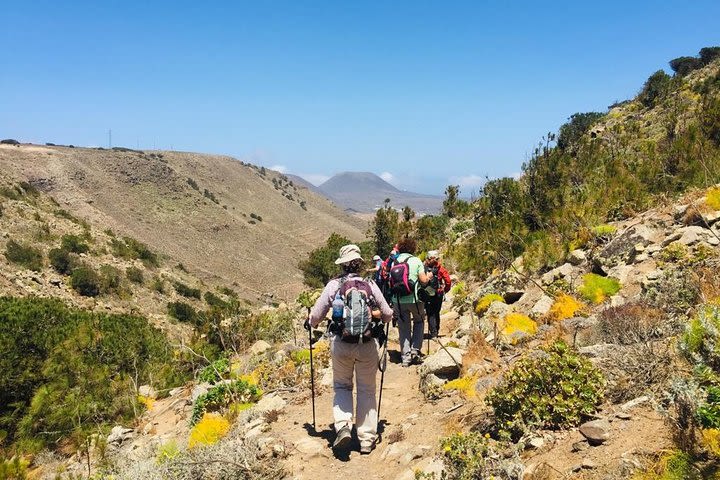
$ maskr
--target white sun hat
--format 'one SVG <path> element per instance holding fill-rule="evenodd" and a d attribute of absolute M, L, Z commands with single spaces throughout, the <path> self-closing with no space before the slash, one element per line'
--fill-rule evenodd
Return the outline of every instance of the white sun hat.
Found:
<path fill-rule="evenodd" d="M 340 248 L 339 254 L 339 258 L 334 262 L 338 265 L 348 263 L 354 260 L 358 259 L 362 260 L 360 249 L 357 245 L 351 244 L 344 246 Z"/>

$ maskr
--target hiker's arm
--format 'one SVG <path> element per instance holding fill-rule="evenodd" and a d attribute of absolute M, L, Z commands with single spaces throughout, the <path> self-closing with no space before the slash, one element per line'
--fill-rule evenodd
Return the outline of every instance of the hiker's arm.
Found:
<path fill-rule="evenodd" d="M 450 276 L 448 272 L 444 267 L 440 267 L 438 271 L 438 274 L 440 278 L 444 283 L 444 292 L 446 293 L 450 291 L 452 284 L 452 282 Z"/>
<path fill-rule="evenodd" d="M 371 282 L 371 291 L 379 309 L 380 309 L 382 321 L 385 323 L 391 321 L 393 315 L 393 311 L 385 299 L 384 296 L 378 286 L 373 282 Z"/>
<path fill-rule="evenodd" d="M 418 273 L 418 279 L 421 284 L 425 285 L 429 282 L 433 275 L 432 272 L 425 272 L 423 267 Z"/>
<path fill-rule="evenodd" d="M 337 286 L 335 281 L 331 281 L 326 286 L 311 310 L 309 318 L 311 326 L 315 328 L 324 320 L 328 312 L 332 307 L 333 296 L 337 290 Z"/>

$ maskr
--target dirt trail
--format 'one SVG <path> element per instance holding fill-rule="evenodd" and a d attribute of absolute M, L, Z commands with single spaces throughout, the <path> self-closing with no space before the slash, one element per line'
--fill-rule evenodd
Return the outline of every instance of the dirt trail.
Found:
<path fill-rule="evenodd" d="M 456 402 L 461 402 L 458 397 L 442 399 L 435 404 L 428 402 L 419 391 L 418 367 L 402 368 L 399 362 L 399 345 L 391 341 L 389 345 L 389 356 L 382 398 L 380 426 L 380 438 L 375 450 L 370 455 L 361 455 L 355 432 L 353 432 L 353 444 L 349 453 L 335 455 L 330 447 L 335 436 L 332 424 L 332 387 L 324 387 L 322 393 L 316 397 L 317 432 L 313 431 L 311 424 L 312 416 L 310 399 L 300 404 L 289 405 L 278 421 L 272 424 L 272 436 L 285 441 L 289 449 L 289 456 L 285 461 L 290 478 L 300 479 L 333 478 L 348 478 L 379 479 L 414 478 L 414 469 L 424 467 L 431 462 L 437 449 L 439 438 L 447 434 L 447 410 L 453 407 Z M 431 353 L 440 348 L 436 342 L 431 342 Z M 423 352 L 427 352 L 427 340 L 423 345 Z M 381 378 L 378 372 L 378 387 Z"/>

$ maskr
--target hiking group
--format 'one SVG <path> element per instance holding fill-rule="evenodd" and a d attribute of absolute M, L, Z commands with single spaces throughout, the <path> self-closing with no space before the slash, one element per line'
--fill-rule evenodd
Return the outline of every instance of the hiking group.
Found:
<path fill-rule="evenodd" d="M 328 326 L 334 388 L 333 413 L 336 436 L 333 445 L 333 450 L 348 450 L 352 442 L 353 410 L 361 454 L 369 454 L 376 445 L 380 404 L 376 396 L 377 371 L 382 371 L 380 395 L 381 400 L 387 352 L 387 334 L 390 322 L 398 328 L 401 361 L 403 368 L 421 362 L 421 349 L 426 315 L 429 327 L 428 338 L 438 336 L 442 301 L 451 286 L 450 276 L 440 263 L 438 251 L 429 251 L 424 262 L 415 256 L 416 242 L 410 238 L 404 238 L 396 244 L 385 261 L 377 254 L 373 259 L 373 267 L 366 270 L 359 247 L 351 244 L 343 246 L 335 263 L 342 268 L 341 275 L 329 281 L 311 310 L 304 326 L 309 332 L 324 320 L 328 312 L 332 312 Z M 356 409 L 353 408 L 353 378 L 357 386 Z M 372 274 L 371 278 L 363 279 L 362 273 Z"/>

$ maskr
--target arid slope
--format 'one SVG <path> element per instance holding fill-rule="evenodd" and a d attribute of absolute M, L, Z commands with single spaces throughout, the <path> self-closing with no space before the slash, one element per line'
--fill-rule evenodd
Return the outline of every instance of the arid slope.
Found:
<path fill-rule="evenodd" d="M 302 287 L 302 276 L 296 265 L 309 251 L 323 243 L 331 232 L 337 232 L 354 240 L 363 239 L 365 226 L 361 220 L 346 215 L 328 201 L 305 188 L 292 184 L 276 172 L 257 168 L 229 157 L 176 152 L 138 152 L 28 145 L 14 146 L 0 144 L 0 173 L 6 181 L 26 181 L 55 198 L 62 208 L 98 227 L 109 228 L 118 234 L 135 237 L 160 253 L 168 264 L 181 263 L 196 276 L 211 283 L 230 284 L 247 298 L 256 298 L 270 292 L 278 299 L 292 299 Z"/>

